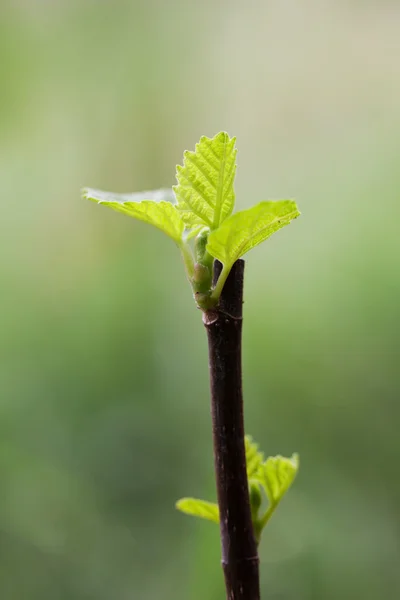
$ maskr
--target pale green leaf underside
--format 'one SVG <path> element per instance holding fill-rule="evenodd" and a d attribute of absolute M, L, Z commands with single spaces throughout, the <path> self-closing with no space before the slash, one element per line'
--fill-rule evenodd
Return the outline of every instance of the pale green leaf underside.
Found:
<path fill-rule="evenodd" d="M 211 255 L 219 260 L 225 265 L 231 266 L 238 259 L 250 250 L 268 238 L 275 232 L 287 225 L 300 214 L 295 202 L 291 200 L 282 200 L 280 201 L 264 201 L 249 209 L 238 212 L 229 217 L 217 230 L 211 232 L 208 241 L 207 250 Z"/>
<path fill-rule="evenodd" d="M 254 478 L 258 472 L 264 460 L 264 456 L 258 449 L 258 445 L 253 440 L 251 436 L 246 436 L 245 439 L 246 463 L 247 473 L 249 481 Z"/>
<path fill-rule="evenodd" d="M 176 508 L 182 512 L 189 515 L 198 517 L 212 521 L 219 524 L 219 510 L 217 504 L 193 498 L 183 498 L 176 503 Z"/>
<path fill-rule="evenodd" d="M 255 478 L 264 486 L 271 507 L 277 505 L 293 482 L 296 476 L 299 466 L 299 459 L 297 454 L 293 454 L 292 458 L 286 458 L 281 456 L 269 457 L 259 470 Z"/>
<path fill-rule="evenodd" d="M 154 190 L 132 193 L 116 193 L 88 188 L 82 189 L 83 196 L 89 199 L 92 199 L 98 202 L 103 201 L 132 202 L 140 202 L 144 200 L 151 200 L 156 202 L 165 201 L 173 204 L 176 202 L 174 193 L 171 188 L 163 188 Z M 88 197 L 88 194 L 93 195 L 93 199 Z"/>
<path fill-rule="evenodd" d="M 161 230 L 179 244 L 181 243 L 185 225 L 175 205 L 167 200 L 174 199 L 172 192 L 165 190 L 158 190 L 154 192 L 146 192 L 138 194 L 115 194 L 86 188 L 83 192 L 83 197 L 109 207 L 114 210 L 150 224 Z M 142 199 L 146 197 L 151 199 Z"/>
<path fill-rule="evenodd" d="M 199 225 L 205 225 L 215 230 L 232 212 L 235 198 L 233 185 L 236 169 L 236 153 L 235 144 L 236 138 L 230 138 L 226 132 L 221 132 L 213 138 L 202 137 L 195 148 L 195 152 L 188 151 L 184 153 L 184 166 L 177 166 L 177 172 L 176 176 L 178 184 L 173 188 L 183 220 L 190 229 Z"/>

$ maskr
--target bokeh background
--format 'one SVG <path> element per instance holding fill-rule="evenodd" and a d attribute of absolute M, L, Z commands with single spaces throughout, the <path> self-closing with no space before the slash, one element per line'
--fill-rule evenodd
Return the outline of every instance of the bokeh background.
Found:
<path fill-rule="evenodd" d="M 303 216 L 247 257 L 244 347 L 245 426 L 268 454 L 300 452 L 300 477 L 270 524 L 261 546 L 263 600 L 375 600 L 400 598 L 399 269 L 400 4 L 394 0 L 254 0 L 242 1 L 0 0 L 0 173 L 2 210 L 0 224 L 0 596 L 2 600 L 220 600 L 224 597 L 217 526 L 178 514 L 173 503 L 184 494 L 214 499 L 206 341 L 176 247 L 157 230 L 80 199 L 80 188 L 87 186 L 122 192 L 171 186 L 184 149 L 192 149 L 200 136 L 227 130 L 238 143 L 237 205 L 240 209 L 263 199 L 296 197 Z"/>

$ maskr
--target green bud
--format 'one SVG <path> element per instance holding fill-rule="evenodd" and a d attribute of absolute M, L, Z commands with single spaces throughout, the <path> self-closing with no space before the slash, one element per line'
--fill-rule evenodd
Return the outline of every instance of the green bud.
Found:
<path fill-rule="evenodd" d="M 198 307 L 202 310 L 206 312 L 210 310 L 215 307 L 215 300 L 211 298 L 211 294 L 207 293 L 195 292 L 194 297 Z"/>
<path fill-rule="evenodd" d="M 210 277 L 209 269 L 205 266 L 197 262 L 194 266 L 193 282 L 197 284 L 209 283 Z"/>
<path fill-rule="evenodd" d="M 211 283 L 211 275 L 209 270 L 206 266 L 199 263 L 195 263 L 194 268 L 193 275 L 191 281 L 194 292 L 200 292 L 204 294 L 210 293 Z"/>
<path fill-rule="evenodd" d="M 250 487 L 250 502 L 251 510 L 254 520 L 257 516 L 260 508 L 262 503 L 262 496 L 260 490 L 259 484 L 251 482 Z"/>
<path fill-rule="evenodd" d="M 208 240 L 209 232 L 208 228 L 203 230 L 197 236 L 195 240 L 195 258 L 197 262 L 203 262 L 206 252 L 206 248 Z"/>

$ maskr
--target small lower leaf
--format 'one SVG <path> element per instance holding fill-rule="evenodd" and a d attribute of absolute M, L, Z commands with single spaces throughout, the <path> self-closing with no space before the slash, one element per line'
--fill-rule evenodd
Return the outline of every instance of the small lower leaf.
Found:
<path fill-rule="evenodd" d="M 249 435 L 245 437 L 246 463 L 249 485 L 249 494 L 251 513 L 254 532 L 257 544 L 260 542 L 262 532 L 274 513 L 279 503 L 293 482 L 297 474 L 299 466 L 299 456 L 295 454 L 290 458 L 280 456 L 270 457 L 264 460 L 264 455 L 258 450 L 258 446 Z M 193 498 L 183 498 L 176 503 L 176 508 L 182 512 L 187 514 L 219 523 L 219 509 L 217 504 Z M 263 498 L 262 487 L 268 499 L 268 506 L 262 511 Z"/>
<path fill-rule="evenodd" d="M 255 477 L 264 460 L 264 456 L 258 449 L 258 445 L 253 440 L 251 436 L 247 435 L 246 434 L 245 441 L 246 460 L 247 474 L 249 480 Z"/>
<path fill-rule="evenodd" d="M 292 458 L 286 458 L 279 455 L 274 457 L 269 457 L 266 462 L 262 465 L 257 474 L 256 478 L 264 487 L 271 507 L 276 506 L 280 501 L 295 479 L 299 466 L 299 459 L 297 454 L 293 454 Z"/>
<path fill-rule="evenodd" d="M 182 512 L 189 515 L 194 516 L 212 521 L 219 524 L 219 510 L 217 504 L 198 499 L 192 498 L 183 498 L 176 503 L 176 508 Z"/>

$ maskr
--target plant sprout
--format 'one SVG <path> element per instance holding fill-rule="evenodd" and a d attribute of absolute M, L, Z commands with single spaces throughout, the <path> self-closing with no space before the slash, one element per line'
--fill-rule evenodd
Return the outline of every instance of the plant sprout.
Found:
<path fill-rule="evenodd" d="M 263 201 L 248 209 L 233 213 L 235 203 L 234 182 L 236 170 L 236 140 L 223 131 L 212 138 L 202 137 L 194 151 L 185 151 L 183 165 L 176 168 L 177 184 L 172 189 L 134 194 L 116 194 L 87 188 L 83 190 L 83 197 L 155 226 L 169 236 L 180 250 L 196 304 L 201 310 L 208 337 L 214 451 L 218 504 L 188 497 L 177 501 L 176 507 L 184 513 L 219 523 L 221 533 L 222 561 L 228 600 L 260 600 L 258 546 L 263 530 L 297 474 L 299 463 L 297 453 L 290 458 L 279 456 L 264 458 L 257 445 L 244 431 L 241 361 L 241 343 L 244 263 L 241 257 L 300 215 L 294 200 Z M 263 494 L 268 501 L 264 509 Z"/>

